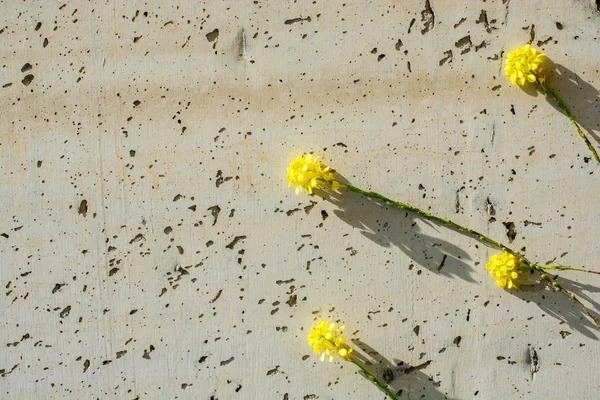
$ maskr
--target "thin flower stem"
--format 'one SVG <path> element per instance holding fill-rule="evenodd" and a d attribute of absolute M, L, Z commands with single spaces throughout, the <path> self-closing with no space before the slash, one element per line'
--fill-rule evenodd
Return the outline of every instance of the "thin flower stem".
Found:
<path fill-rule="evenodd" d="M 584 272 L 596 274 L 600 275 L 599 271 L 590 270 L 586 270 L 586 269 L 568 266 L 556 266 L 540 265 L 538 266 L 546 270 L 570 270 Z"/>
<path fill-rule="evenodd" d="M 561 269 L 561 267 L 554 267 L 542 266 L 532 263 L 524 256 L 501 243 L 490 238 L 476 231 L 458 224 L 450 220 L 437 216 L 405 203 L 390 199 L 378 193 L 370 191 L 365 191 L 348 183 L 341 184 L 342 188 L 346 189 L 369 198 L 377 199 L 387 204 L 409 211 L 413 212 L 429 220 L 438 222 L 452 229 L 454 229 L 486 244 L 509 253 L 518 258 L 523 265 L 533 268 L 541 274 L 542 280 L 546 282 L 549 287 L 565 295 L 587 315 L 591 318 L 598 327 L 600 327 L 600 319 L 581 303 L 575 295 L 563 288 L 557 280 L 557 277 L 553 277 L 546 273 L 545 269 Z M 586 270 L 563 266 L 562 269 L 569 269 L 588 272 L 593 272 Z M 320 179 L 322 181 L 332 184 L 331 181 Z"/>
<path fill-rule="evenodd" d="M 350 361 L 358 367 L 369 380 L 387 395 L 390 399 L 395 400 L 399 400 L 399 397 L 390 390 L 387 385 L 379 381 L 374 375 L 367 371 L 365 367 L 358 361 L 353 357 Z"/>
<path fill-rule="evenodd" d="M 550 95 L 559 107 L 563 110 L 565 114 L 569 119 L 575 127 L 579 135 L 585 142 L 587 146 L 593 155 L 596 161 L 600 164 L 600 158 L 598 154 L 588 138 L 581 129 L 579 125 L 575 120 L 565 103 L 559 98 L 555 91 L 550 88 L 543 82 L 538 78 L 538 82 L 540 82 L 540 85 L 545 92 Z"/>
<path fill-rule="evenodd" d="M 393 200 L 390 199 L 378 193 L 369 191 L 365 191 L 350 184 L 344 184 L 344 187 L 349 190 L 367 197 L 383 201 L 384 203 L 395 206 L 402 209 L 413 212 L 429 220 L 438 222 L 452 229 L 457 230 L 493 247 L 507 252 L 519 258 L 523 258 L 520 254 L 504 245 L 476 231 L 458 224 L 450 220 L 437 216 L 405 203 Z"/>
<path fill-rule="evenodd" d="M 542 267 L 536 266 L 532 266 L 541 273 L 542 278 L 550 287 L 566 296 L 568 298 L 575 304 L 591 319 L 592 319 L 596 326 L 600 328 L 600 319 L 593 314 L 588 308 L 584 306 L 574 294 L 564 289 L 556 279 L 556 277 L 552 277 L 545 273 Z"/>

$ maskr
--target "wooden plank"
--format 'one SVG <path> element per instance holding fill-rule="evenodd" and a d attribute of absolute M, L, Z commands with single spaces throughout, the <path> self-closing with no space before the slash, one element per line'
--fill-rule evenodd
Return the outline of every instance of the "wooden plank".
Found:
<path fill-rule="evenodd" d="M 567 300 L 536 285 L 518 293 L 499 290 L 483 266 L 494 250 L 454 232 L 346 192 L 331 198 L 296 196 L 283 177 L 289 161 L 303 152 L 314 151 L 350 182 L 439 214 L 506 242 L 506 224 L 513 223 L 517 233 L 512 246 L 536 261 L 599 268 L 599 168 L 565 116 L 540 94 L 512 87 L 502 71 L 506 52 L 529 41 L 549 55 L 563 73 L 550 80 L 597 146 L 600 133 L 598 58 L 600 14 L 593 1 L 535 2 L 510 0 L 491 2 L 418 1 L 276 2 L 166 2 L 151 0 L 144 2 L 0 2 L 0 203 L 4 210 L 0 218 L 1 303 L 0 398 L 5 399 L 53 398 L 308 399 L 384 398 L 351 364 L 320 362 L 307 344 L 306 333 L 317 318 L 338 320 L 380 365 L 378 371 L 393 370 L 392 387 L 406 398 L 448 399 L 595 398 L 597 390 L 598 329 Z M 564 272 L 564 285 L 598 313 L 600 279 Z"/>

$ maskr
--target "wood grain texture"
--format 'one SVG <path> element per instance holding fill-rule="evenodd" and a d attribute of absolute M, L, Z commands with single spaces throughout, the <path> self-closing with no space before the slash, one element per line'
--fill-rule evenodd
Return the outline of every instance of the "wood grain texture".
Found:
<path fill-rule="evenodd" d="M 513 223 L 517 233 L 512 245 L 533 260 L 599 269 L 600 171 L 566 117 L 541 95 L 511 86 L 502 69 L 506 52 L 529 41 L 554 61 L 551 82 L 597 147 L 600 133 L 599 93 L 600 13 L 592 0 L 538 1 L 313 1 L 239 1 L 173 2 L 150 0 L 91 2 L 0 1 L 0 241 L 1 326 L 0 397 L 4 399 L 384 399 L 349 363 L 320 363 L 306 343 L 307 330 L 318 317 L 337 320 L 376 363 L 375 371 L 392 379 L 392 387 L 408 399 L 594 399 L 598 391 L 599 331 L 567 300 L 536 285 L 521 292 L 499 291 L 483 266 L 493 250 L 455 232 L 348 193 L 329 198 L 296 196 L 284 179 L 286 165 L 301 152 L 314 151 L 350 182 L 449 218 L 506 242 L 506 224 Z M 562 282 L 596 312 L 600 312 L 600 279 L 566 272 Z"/>

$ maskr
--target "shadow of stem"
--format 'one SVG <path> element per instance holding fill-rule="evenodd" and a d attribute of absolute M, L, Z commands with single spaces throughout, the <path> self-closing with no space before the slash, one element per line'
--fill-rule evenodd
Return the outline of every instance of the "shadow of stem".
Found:
<path fill-rule="evenodd" d="M 513 295 L 527 302 L 533 302 L 544 312 L 548 315 L 554 318 L 587 337 L 594 340 L 598 340 L 596 334 L 598 327 L 582 312 L 581 308 L 577 307 L 569 298 L 543 283 L 529 285 L 522 285 L 519 290 L 509 292 Z M 585 298 L 574 288 L 567 289 L 572 293 L 577 293 L 577 297 Z M 560 281 L 566 286 L 564 278 Z"/>
<path fill-rule="evenodd" d="M 417 263 L 432 272 L 452 278 L 456 277 L 469 282 L 476 282 L 472 275 L 474 269 L 463 260 L 470 260 L 470 256 L 463 250 L 449 242 L 423 233 L 418 223 L 425 223 L 435 227 L 439 231 L 451 231 L 444 226 L 433 223 L 414 214 L 352 192 L 344 191 L 343 193 L 319 191 L 319 195 L 336 206 L 335 215 L 351 226 L 357 229 L 367 238 L 382 247 L 397 247 Z"/>
<path fill-rule="evenodd" d="M 546 85 L 553 90 L 566 105 L 578 125 L 582 128 L 598 143 L 600 143 L 600 92 L 577 74 L 566 67 L 547 58 L 544 70 L 545 70 Z M 524 92 L 534 97 L 538 95 L 540 88 L 536 85 L 525 85 L 521 87 Z M 566 117 L 568 117 L 565 112 L 549 94 L 545 96 L 547 102 L 555 109 Z M 590 156 L 586 155 L 585 159 L 588 160 Z"/>
<path fill-rule="evenodd" d="M 353 351 L 354 357 L 362 363 L 367 371 L 381 381 L 386 383 L 391 390 L 399 396 L 406 398 L 422 398 L 434 400 L 451 400 L 451 398 L 439 390 L 440 383 L 436 381 L 422 371 L 430 365 L 432 361 L 428 361 L 416 366 L 412 366 L 397 360 L 393 363 L 387 359 L 367 344 L 357 339 L 353 339 L 352 342 L 362 353 Z"/>

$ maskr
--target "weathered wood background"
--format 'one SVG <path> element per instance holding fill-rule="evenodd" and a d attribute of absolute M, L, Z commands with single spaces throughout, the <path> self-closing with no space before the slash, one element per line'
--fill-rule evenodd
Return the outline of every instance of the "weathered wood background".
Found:
<path fill-rule="evenodd" d="M 347 193 L 331 198 L 296 196 L 284 178 L 286 166 L 296 155 L 312 150 L 353 183 L 440 214 L 508 243 L 506 225 L 513 223 L 517 233 L 512 245 L 537 261 L 600 268 L 600 170 L 564 115 L 541 95 L 512 87 L 502 71 L 506 52 L 529 41 L 553 59 L 553 84 L 597 145 L 600 132 L 600 12 L 593 0 L 531 1 L 374 0 L 370 1 L 154 1 L 58 2 L 0 1 L 0 194 L 1 306 L 0 399 L 384 399 L 379 391 L 343 362 L 320 363 L 306 343 L 307 330 L 317 318 L 338 320 L 379 365 L 374 369 L 393 378 L 392 386 L 408 399 L 595 399 L 598 392 L 599 331 L 562 297 L 535 285 L 522 292 L 499 291 L 483 267 L 493 250 L 451 231 Z M 600 312 L 600 278 L 563 272 L 565 287 L 577 293 L 591 309 Z"/>

